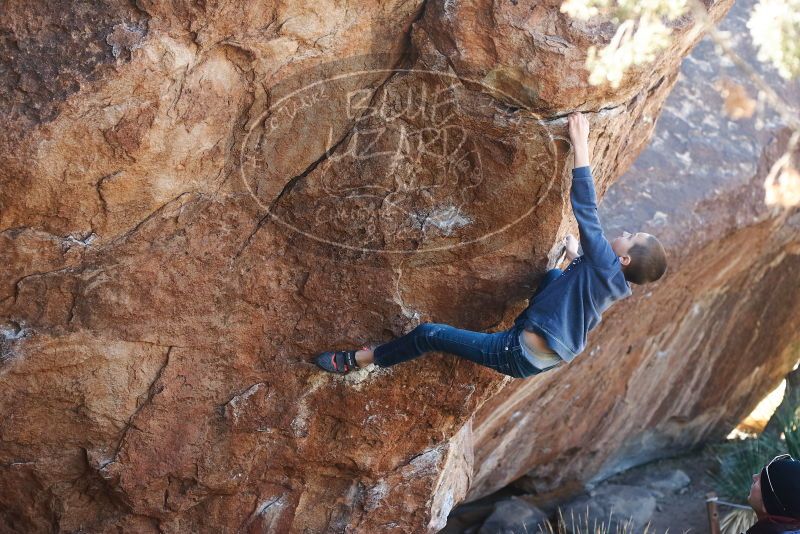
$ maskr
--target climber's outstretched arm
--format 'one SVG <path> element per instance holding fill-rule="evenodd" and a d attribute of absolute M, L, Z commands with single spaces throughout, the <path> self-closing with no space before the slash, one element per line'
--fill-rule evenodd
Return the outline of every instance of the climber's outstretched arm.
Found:
<path fill-rule="evenodd" d="M 578 223 L 580 235 L 580 241 L 585 257 L 591 263 L 599 267 L 611 267 L 614 263 L 616 256 L 610 244 L 604 235 L 597 211 L 596 197 L 593 179 L 589 163 L 589 152 L 588 141 L 589 127 L 588 120 L 580 113 L 571 113 L 568 119 L 570 138 L 573 146 L 574 156 L 574 166 L 572 173 L 571 201 L 574 214 Z"/>

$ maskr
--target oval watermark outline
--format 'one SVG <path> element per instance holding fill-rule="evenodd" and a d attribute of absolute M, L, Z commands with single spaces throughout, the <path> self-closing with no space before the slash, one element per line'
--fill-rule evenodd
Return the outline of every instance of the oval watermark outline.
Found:
<path fill-rule="evenodd" d="M 375 73 L 393 73 L 382 82 L 381 86 L 390 81 L 395 72 L 421 73 L 439 76 L 448 76 L 464 84 L 465 81 L 489 89 L 488 94 L 497 93 L 507 97 L 516 104 L 521 104 L 517 107 L 536 116 L 531 119 L 541 124 L 542 118 L 524 107 L 518 99 L 502 90 L 473 79 L 459 76 L 445 72 L 422 69 L 392 69 L 374 69 L 354 71 L 319 80 L 295 90 L 281 98 L 264 111 L 252 122 L 240 144 L 239 172 L 242 180 L 250 195 L 260 207 L 266 210 L 264 217 L 268 215 L 277 223 L 319 243 L 361 252 L 399 254 L 421 254 L 444 251 L 477 243 L 495 235 L 505 232 L 527 217 L 540 205 L 555 182 L 558 165 L 555 156 L 553 171 L 547 186 L 528 210 L 513 221 L 501 227 L 476 238 L 446 245 L 408 250 L 381 249 L 355 246 L 330 240 L 302 230 L 276 216 L 258 197 L 251 187 L 245 175 L 244 153 L 247 142 L 254 128 L 259 125 L 270 112 L 286 100 L 293 97 L 299 92 L 308 90 L 318 85 L 347 77 Z M 550 129 L 545 127 L 550 146 L 555 149 L 555 141 L 562 137 L 554 137 Z M 328 155 L 333 146 L 329 146 L 324 153 Z M 525 117 L 521 116 L 513 119 L 518 120 Z M 557 149 L 552 152 L 557 155 Z"/>

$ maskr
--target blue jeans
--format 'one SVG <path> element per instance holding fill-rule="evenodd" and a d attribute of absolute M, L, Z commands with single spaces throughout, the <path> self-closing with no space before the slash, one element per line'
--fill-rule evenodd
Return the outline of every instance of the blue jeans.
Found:
<path fill-rule="evenodd" d="M 459 329 L 446 324 L 434 323 L 423 323 L 405 335 L 375 348 L 373 353 L 376 365 L 383 367 L 388 367 L 417 357 L 428 351 L 436 351 L 447 352 L 493 369 L 501 373 L 518 378 L 522 378 L 543 372 L 523 356 L 519 343 L 519 335 L 522 330 L 526 308 L 517 318 L 513 327 L 508 330 L 491 334 Z M 529 298 L 530 304 L 544 288 L 562 274 L 562 269 L 555 268 L 546 271 L 533 295 Z"/>
<path fill-rule="evenodd" d="M 493 369 L 503 374 L 518 378 L 522 378 L 541 372 L 523 356 L 519 343 L 520 326 L 515 326 L 508 330 L 495 333 L 485 333 L 459 329 L 446 324 L 428 322 L 419 325 L 407 334 L 375 348 L 374 353 L 375 362 L 378 366 L 387 367 L 415 358 L 429 351 L 437 351 L 449 353 Z"/>

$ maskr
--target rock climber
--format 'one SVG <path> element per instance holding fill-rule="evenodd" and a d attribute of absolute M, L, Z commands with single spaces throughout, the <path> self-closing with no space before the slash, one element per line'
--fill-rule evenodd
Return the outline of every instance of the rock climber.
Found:
<path fill-rule="evenodd" d="M 327 351 L 317 356 L 315 362 L 329 372 L 344 374 L 373 363 L 381 367 L 387 367 L 410 360 L 430 351 L 447 352 L 513 377 L 522 378 L 537 374 L 574 359 L 585 348 L 587 335 L 601 320 L 601 315 L 611 304 L 632 294 L 630 283 L 643 284 L 658 280 L 665 272 L 667 263 L 664 248 L 656 237 L 642 232 L 632 234 L 625 231 L 611 243 L 605 238 L 597 212 L 595 188 L 589 164 L 589 122 L 583 114 L 576 112 L 568 117 L 569 134 L 574 153 L 574 165 L 572 170 L 571 203 L 578 225 L 583 255 L 578 255 L 578 240 L 568 235 L 565 241 L 569 266 L 563 270 L 555 268 L 548 271 L 529 300 L 527 308 L 521 312 L 510 329 L 492 334 L 459 329 L 446 324 L 427 322 L 421 324 L 403 336 L 373 348 L 366 346 L 358 350 Z"/>
<path fill-rule="evenodd" d="M 758 518 L 757 523 L 747 530 L 745 534 L 795 534 L 800 533 L 800 461 L 794 459 L 788 454 L 782 454 L 777 456 L 764 466 L 759 473 L 753 475 L 748 501 Z"/>

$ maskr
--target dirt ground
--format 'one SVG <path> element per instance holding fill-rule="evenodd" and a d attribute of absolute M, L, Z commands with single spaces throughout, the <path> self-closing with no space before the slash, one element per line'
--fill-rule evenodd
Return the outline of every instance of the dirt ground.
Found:
<path fill-rule="evenodd" d="M 663 534 L 667 531 L 671 534 L 704 534 L 709 532 L 709 527 L 706 510 L 705 497 L 708 492 L 713 490 L 712 481 L 707 472 L 715 466 L 716 462 L 711 453 L 707 451 L 698 452 L 658 461 L 634 468 L 609 479 L 608 482 L 632 484 L 647 475 L 666 473 L 679 469 L 686 473 L 691 481 L 688 487 L 675 494 L 666 494 L 658 502 L 649 533 Z"/>
<path fill-rule="evenodd" d="M 699 451 L 649 463 L 621 473 L 603 482 L 630 485 L 641 485 L 641 479 L 668 474 L 678 468 L 687 474 L 691 481 L 687 487 L 675 493 L 665 492 L 662 498 L 658 499 L 657 508 L 647 534 L 707 534 L 709 530 L 705 500 L 707 493 L 714 490 L 711 477 L 708 472 L 717 465 L 713 455 L 707 448 Z M 491 512 L 495 501 L 514 495 L 522 495 L 521 491 L 508 487 L 482 499 L 459 507 L 452 513 L 445 528 L 439 534 L 475 533 L 483 521 Z M 725 514 L 728 510 L 722 509 L 721 514 Z M 750 488 L 742 488 L 746 492 Z"/>

